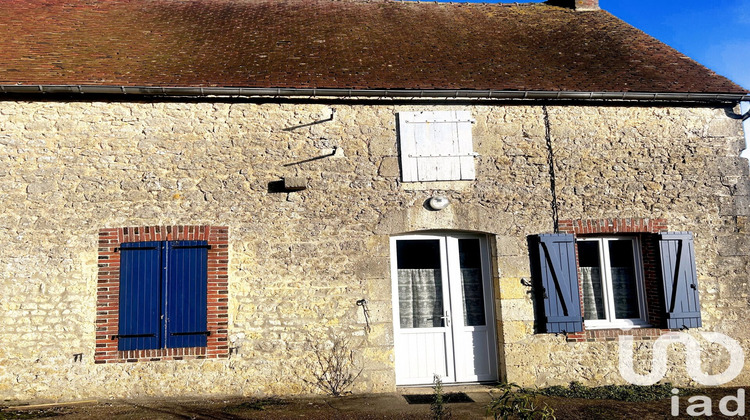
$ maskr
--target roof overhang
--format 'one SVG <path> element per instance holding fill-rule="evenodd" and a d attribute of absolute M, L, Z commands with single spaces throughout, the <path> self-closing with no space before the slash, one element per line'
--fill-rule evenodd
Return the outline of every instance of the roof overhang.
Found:
<path fill-rule="evenodd" d="M 49 94 L 124 95 L 163 97 L 202 97 L 289 98 L 359 98 L 382 99 L 454 99 L 477 100 L 565 100 L 588 101 L 631 101 L 654 102 L 721 103 L 736 103 L 750 100 L 750 93 L 686 93 L 664 92 L 601 92 L 553 91 L 482 90 L 468 89 L 357 89 L 335 88 L 266 88 L 244 87 L 170 87 L 148 86 L 84 85 L 0 85 L 0 93 L 11 94 Z"/>

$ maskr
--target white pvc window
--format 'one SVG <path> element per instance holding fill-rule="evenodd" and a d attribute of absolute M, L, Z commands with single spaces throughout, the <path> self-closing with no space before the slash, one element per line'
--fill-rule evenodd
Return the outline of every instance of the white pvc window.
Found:
<path fill-rule="evenodd" d="M 639 244 L 636 238 L 628 237 L 601 237 L 599 238 L 581 238 L 577 240 L 580 279 L 583 298 L 584 321 L 587 328 L 617 328 L 647 325 L 645 298 L 643 279 L 643 271 Z"/>
<path fill-rule="evenodd" d="M 402 170 L 402 178 L 403 182 L 466 180 L 475 180 L 474 156 L 471 125 L 474 121 L 469 111 L 426 111 L 424 112 L 402 112 L 398 113 L 400 146 Z"/>

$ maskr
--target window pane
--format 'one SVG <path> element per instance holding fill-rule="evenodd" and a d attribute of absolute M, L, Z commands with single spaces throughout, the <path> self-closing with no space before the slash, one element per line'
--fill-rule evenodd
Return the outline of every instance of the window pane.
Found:
<path fill-rule="evenodd" d="M 438 240 L 403 240 L 397 242 L 397 267 L 399 306 L 400 324 L 401 328 L 417 328 L 440 327 L 444 326 L 443 314 L 442 287 L 442 282 L 440 266 L 440 248 Z"/>
<path fill-rule="evenodd" d="M 608 240 L 613 293 L 615 310 L 615 318 L 620 319 L 631 319 L 640 317 L 639 305 L 635 272 L 635 263 L 634 256 L 633 241 L 629 240 Z"/>
<path fill-rule="evenodd" d="M 584 320 L 599 320 L 606 319 L 601 272 L 601 266 L 598 241 L 580 241 L 578 244 L 578 249 L 584 304 Z"/>
<path fill-rule="evenodd" d="M 465 326 L 485 326 L 485 321 L 483 287 L 481 266 L 480 245 L 478 239 L 458 239 L 460 264 L 464 321 Z"/>

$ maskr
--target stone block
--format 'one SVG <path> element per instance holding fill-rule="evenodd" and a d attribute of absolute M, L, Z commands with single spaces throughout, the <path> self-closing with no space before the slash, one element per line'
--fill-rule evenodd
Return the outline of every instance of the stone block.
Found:
<path fill-rule="evenodd" d="M 365 280 L 367 296 L 368 300 L 377 301 L 389 302 L 392 297 L 392 284 L 390 278 L 374 278 Z"/>
<path fill-rule="evenodd" d="M 385 135 L 374 136 L 370 139 L 369 148 L 370 155 L 373 157 L 390 156 L 396 156 L 398 153 L 395 133 L 389 132 Z"/>
<path fill-rule="evenodd" d="M 742 128 L 741 123 L 737 120 L 726 118 L 717 118 L 711 120 L 704 128 L 704 136 L 709 138 L 716 137 L 724 137 L 741 136 Z"/>
<path fill-rule="evenodd" d="M 750 255 L 750 237 L 745 235 L 739 236 L 735 235 L 733 236 L 722 236 L 717 238 L 718 254 L 723 257 L 740 256 L 745 256 Z"/>
<path fill-rule="evenodd" d="M 381 161 L 378 170 L 378 175 L 383 177 L 398 178 L 400 175 L 400 170 L 399 161 L 397 157 L 384 157 Z"/>
<path fill-rule="evenodd" d="M 497 259 L 499 269 L 501 277 L 514 278 L 512 277 L 525 278 L 530 277 L 530 260 L 528 255 L 523 256 L 499 256 Z"/>
<path fill-rule="evenodd" d="M 498 319 L 504 322 L 509 321 L 534 321 L 535 317 L 532 301 L 525 299 L 508 299 L 500 301 L 500 315 Z"/>
<path fill-rule="evenodd" d="M 502 341 L 507 344 L 520 342 L 526 339 L 533 334 L 534 330 L 533 322 L 523 321 L 502 321 L 501 326 L 503 334 Z"/>
<path fill-rule="evenodd" d="M 518 299 L 525 299 L 529 297 L 531 289 L 529 286 L 525 286 L 522 282 L 522 278 L 512 277 L 503 277 L 499 279 L 500 293 L 499 297 L 501 300 Z"/>
<path fill-rule="evenodd" d="M 497 256 L 522 256 L 528 254 L 528 248 L 525 239 L 515 236 L 497 235 L 495 238 Z"/>
<path fill-rule="evenodd" d="M 359 276 L 367 278 L 388 278 L 390 275 L 390 265 L 388 259 L 381 257 L 379 258 L 373 257 L 366 260 L 358 260 L 355 267 L 355 272 L 357 272 Z"/>

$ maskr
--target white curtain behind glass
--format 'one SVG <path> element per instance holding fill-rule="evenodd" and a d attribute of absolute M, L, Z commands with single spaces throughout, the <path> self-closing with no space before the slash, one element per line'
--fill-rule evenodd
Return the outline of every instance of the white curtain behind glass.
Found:
<path fill-rule="evenodd" d="M 605 319 L 605 314 L 602 285 L 601 272 L 599 267 L 580 267 L 584 304 L 584 319 L 591 320 Z"/>
<path fill-rule="evenodd" d="M 632 269 L 627 267 L 612 267 L 611 272 L 612 291 L 615 309 L 615 319 L 634 319 L 640 316 L 639 311 L 636 285 Z M 601 274 L 599 267 L 580 267 L 584 304 L 584 319 L 589 320 L 605 319 L 605 315 Z"/>
<path fill-rule="evenodd" d="M 442 281 L 439 269 L 398 269 L 398 288 L 400 324 L 401 328 L 426 328 L 443 326 Z"/>

